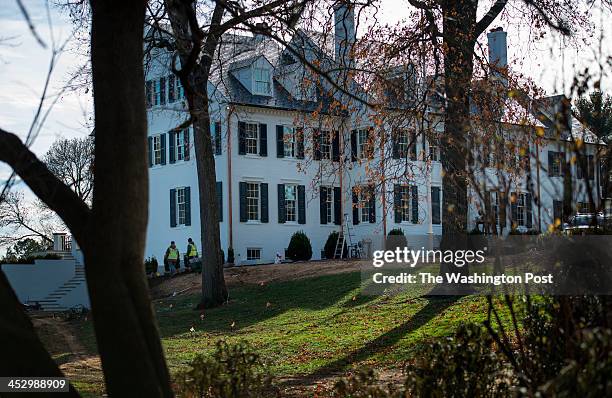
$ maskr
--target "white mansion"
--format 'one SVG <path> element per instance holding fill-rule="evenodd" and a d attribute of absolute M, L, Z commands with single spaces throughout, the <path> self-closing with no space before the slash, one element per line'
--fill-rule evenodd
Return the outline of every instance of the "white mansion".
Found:
<path fill-rule="evenodd" d="M 405 181 L 370 182 L 372 162 L 365 162 L 371 122 L 365 117 L 370 111 L 335 114 L 325 112 L 326 102 L 316 88 L 304 90 L 299 82 L 304 78 L 304 68 L 291 51 L 261 37 L 227 35 L 220 53 L 222 68 L 218 68 L 209 82 L 210 103 L 220 219 L 221 246 L 226 254 L 229 247 L 233 247 L 236 265 L 273 261 L 277 253 L 283 255 L 292 234 L 300 230 L 305 232 L 313 245 L 313 258 L 318 259 L 330 233 L 342 227 L 353 243 L 366 239 L 374 244 L 393 228 L 401 228 L 407 236 L 441 236 L 442 188 L 439 148 L 420 137 L 409 145 L 406 138 L 400 139 L 387 162 L 408 163 Z M 171 240 L 184 252 L 189 236 L 199 245 L 200 232 L 197 178 L 192 131 L 172 132 L 187 116 L 182 88 L 170 70 L 168 53 L 151 58 L 147 73 L 150 196 L 146 254 L 161 259 Z M 508 222 L 526 229 L 545 231 L 555 218 L 561 218 L 563 159 L 572 155 L 563 146 L 578 133 L 587 145 L 588 173 L 580 173 L 579 181 L 591 181 L 590 187 L 599 189 L 599 168 L 595 166 L 596 142 L 574 118 L 572 129 L 565 141 L 544 138 L 529 148 L 535 170 L 537 161 L 545 166 L 537 177 L 537 201 L 528 192 L 524 181 L 514 181 L 516 198 L 507 214 Z M 307 57 L 325 56 L 332 60 L 341 57 L 343 45 L 355 39 L 352 12 L 344 10 L 343 17 L 336 16 L 335 44 L 321 49 L 305 32 L 290 43 Z M 488 34 L 490 54 L 497 62 L 506 63 L 506 33 L 496 29 Z M 550 105 L 541 107 L 531 120 L 533 127 L 546 130 L 552 127 L 557 102 L 552 98 Z M 576 202 L 587 202 L 584 185 L 574 184 Z M 477 218 L 477 203 L 471 203 L 471 219 Z M 498 200 L 493 191 L 493 207 L 497 208 Z M 496 178 L 493 170 L 487 170 L 492 181 Z M 374 149 L 374 162 L 382 153 Z"/>

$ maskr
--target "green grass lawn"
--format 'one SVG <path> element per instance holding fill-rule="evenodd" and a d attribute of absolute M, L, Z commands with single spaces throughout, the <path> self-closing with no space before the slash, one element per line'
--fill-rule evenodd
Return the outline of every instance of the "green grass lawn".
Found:
<path fill-rule="evenodd" d="M 173 372 L 185 366 L 198 353 L 211 351 L 219 338 L 231 341 L 247 340 L 270 364 L 272 373 L 277 377 L 307 375 L 326 375 L 345 370 L 352 366 L 365 364 L 380 368 L 401 367 L 403 362 L 409 359 L 414 349 L 426 341 L 448 335 L 462 322 L 480 322 L 485 319 L 487 306 L 485 298 L 473 296 L 463 297 L 423 297 L 424 291 L 406 292 L 390 296 L 361 296 L 361 276 L 358 271 L 269 284 L 264 286 L 250 285 L 231 289 L 230 303 L 222 307 L 206 311 L 202 320 L 199 312 L 193 310 L 198 300 L 198 295 L 180 296 L 157 302 L 155 306 L 169 366 Z M 81 338 L 88 349 L 95 350 L 91 325 L 87 324 L 82 330 Z M 192 325 L 196 331 L 190 332 Z"/>

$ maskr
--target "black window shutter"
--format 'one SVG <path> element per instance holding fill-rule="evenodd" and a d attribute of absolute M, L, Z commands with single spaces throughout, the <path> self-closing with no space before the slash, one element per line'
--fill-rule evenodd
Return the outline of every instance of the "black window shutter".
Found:
<path fill-rule="evenodd" d="M 440 201 L 441 197 L 440 198 L 441 188 L 439 187 L 432 187 L 432 223 L 435 224 L 440 224 L 441 222 L 441 205 Z"/>
<path fill-rule="evenodd" d="M 326 187 L 321 186 L 320 189 L 320 223 L 323 224 L 327 224 L 327 202 L 328 188 Z"/>
<path fill-rule="evenodd" d="M 166 81 L 165 77 L 161 77 L 160 80 L 160 103 L 161 105 L 165 105 L 166 101 Z"/>
<path fill-rule="evenodd" d="M 569 170 L 567 170 L 568 165 L 567 166 L 565 152 L 560 152 L 558 156 L 560 157 L 560 168 L 562 177 L 565 173 L 567 171 L 569 172 Z"/>
<path fill-rule="evenodd" d="M 285 223 L 286 221 L 286 217 L 285 196 L 285 185 L 283 184 L 278 184 L 277 186 L 278 192 L 277 196 L 278 200 L 278 222 L 281 223 Z"/>
<path fill-rule="evenodd" d="M 400 136 L 399 138 L 400 131 L 398 130 L 393 130 L 391 134 L 392 148 L 392 158 L 395 159 L 400 159 L 399 140 Z"/>
<path fill-rule="evenodd" d="M 594 180 L 595 172 L 595 167 L 594 156 L 592 155 L 588 155 L 587 157 L 587 161 L 588 179 L 590 180 Z"/>
<path fill-rule="evenodd" d="M 402 195 L 401 190 L 401 185 L 395 183 L 394 188 L 394 219 L 395 223 L 401 223 L 402 219 L 402 206 L 401 199 Z"/>
<path fill-rule="evenodd" d="M 276 125 L 276 146 L 277 158 L 283 158 L 284 156 L 284 126 L 280 125 Z"/>
<path fill-rule="evenodd" d="M 412 223 L 417 224 L 419 221 L 419 206 L 418 187 L 417 185 L 413 185 L 412 187 L 411 185 L 411 207 Z"/>
<path fill-rule="evenodd" d="M 222 182 L 217 180 L 216 185 L 217 209 L 218 209 L 218 218 L 219 222 L 223 222 L 223 197 Z"/>
<path fill-rule="evenodd" d="M 321 131 L 317 129 L 316 128 L 313 132 L 313 159 L 316 160 L 320 160 L 321 158 L 321 146 L 320 148 L 321 140 Z"/>
<path fill-rule="evenodd" d="M 183 130 L 184 137 L 183 158 L 187 162 L 190 158 L 190 130 L 191 129 L 187 128 Z"/>
<path fill-rule="evenodd" d="M 190 187 L 186 187 L 184 188 L 185 192 L 185 225 L 190 227 L 191 223 L 191 212 L 190 191 Z"/>
<path fill-rule="evenodd" d="M 305 191 L 305 186 L 303 185 L 298 185 L 297 189 L 298 197 L 298 223 L 301 224 L 306 224 L 306 214 Z"/>
<path fill-rule="evenodd" d="M 240 222 L 246 222 L 247 220 L 247 205 L 246 201 L 247 187 L 247 183 L 245 182 L 240 182 L 239 185 L 239 214 Z"/>
<path fill-rule="evenodd" d="M 376 205 L 375 190 L 374 186 L 370 186 L 369 189 L 369 222 L 371 223 L 375 223 L 376 221 Z"/>
<path fill-rule="evenodd" d="M 301 128 L 297 129 L 296 128 L 296 133 L 297 151 L 297 155 L 296 155 L 298 159 L 304 159 L 305 155 L 304 154 L 304 130 Z"/>
<path fill-rule="evenodd" d="M 333 131 L 332 146 L 332 159 L 334 162 L 338 162 L 340 158 L 339 137 L 339 131 L 335 130 L 337 131 Z"/>
<path fill-rule="evenodd" d="M 166 164 L 166 134 L 162 134 L 160 135 L 161 147 L 161 164 L 164 165 Z"/>
<path fill-rule="evenodd" d="M 266 183 L 261 183 L 260 186 L 261 211 L 261 213 L 260 221 L 263 223 L 268 223 L 269 221 L 269 217 L 268 194 L 268 184 Z"/>
<path fill-rule="evenodd" d="M 511 200 L 511 219 L 514 224 L 518 219 L 518 209 L 517 204 L 518 200 L 518 196 L 517 194 L 513 192 L 510 196 Z"/>
<path fill-rule="evenodd" d="M 268 153 L 267 148 L 267 124 L 260 124 L 259 131 L 259 139 L 260 143 L 259 154 L 261 156 L 267 156 Z"/>
<path fill-rule="evenodd" d="M 170 189 L 170 226 L 172 227 L 176 227 L 176 190 L 174 189 Z"/>
<path fill-rule="evenodd" d="M 584 158 L 585 157 L 579 154 L 577 158 L 578 160 L 576 163 L 576 169 L 577 179 L 581 179 L 585 178 L 585 174 L 583 168 Z"/>
<path fill-rule="evenodd" d="M 146 81 L 145 87 L 146 105 L 148 108 L 152 106 L 152 91 L 153 93 L 152 81 L 148 80 L 150 81 Z"/>
<path fill-rule="evenodd" d="M 335 187 L 333 188 L 333 192 L 334 198 L 333 196 L 334 212 L 334 224 L 336 225 L 340 225 L 342 216 L 341 211 L 341 191 L 340 187 Z"/>
<path fill-rule="evenodd" d="M 416 162 L 417 158 L 417 137 L 416 132 L 412 131 L 410 134 L 408 138 L 410 142 L 410 159 Z"/>
<path fill-rule="evenodd" d="M 176 140 L 175 135 L 178 134 L 174 132 L 170 132 L 168 133 L 169 143 L 169 163 L 175 163 L 175 144 Z"/>
<path fill-rule="evenodd" d="M 531 193 L 526 193 L 525 195 L 526 219 L 526 227 L 528 228 L 532 228 L 533 223 L 532 216 L 533 211 L 532 206 L 532 197 Z"/>
<path fill-rule="evenodd" d="M 238 154 L 241 155 L 245 155 L 246 153 L 246 123 L 244 122 L 238 122 Z"/>
<path fill-rule="evenodd" d="M 153 142 L 152 137 L 148 137 L 148 159 L 149 167 L 151 167 L 153 162 L 153 150 L 152 145 L 153 147 Z"/>
<path fill-rule="evenodd" d="M 353 210 L 352 208 L 353 218 L 353 223 L 354 225 L 358 225 L 360 221 L 359 218 L 359 200 L 358 193 L 356 187 L 354 187 L 352 193 L 352 204 Z"/>
<path fill-rule="evenodd" d="M 175 81 L 176 77 L 172 74 L 168 76 L 168 102 L 171 103 L 175 102 L 176 98 L 175 97 Z"/>
<path fill-rule="evenodd" d="M 556 223 L 557 218 L 561 223 L 563 219 L 563 201 L 553 200 L 553 224 L 557 224 Z"/>
<path fill-rule="evenodd" d="M 352 129 L 350 138 L 351 152 L 351 161 L 356 161 L 357 159 L 357 131 Z"/>
<path fill-rule="evenodd" d="M 215 153 L 216 155 L 220 155 L 222 154 L 221 133 L 221 122 L 218 121 L 214 123 L 214 131 Z"/>

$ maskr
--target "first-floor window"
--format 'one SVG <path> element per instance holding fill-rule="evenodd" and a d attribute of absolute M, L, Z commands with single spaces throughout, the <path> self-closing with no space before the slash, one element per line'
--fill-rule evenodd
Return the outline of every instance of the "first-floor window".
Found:
<path fill-rule="evenodd" d="M 186 225 L 186 205 L 187 207 L 185 188 L 176 188 L 176 219 L 178 225 Z"/>
<path fill-rule="evenodd" d="M 399 191 L 400 199 L 400 208 L 401 222 L 408 222 L 411 220 L 410 203 L 410 187 L 406 185 L 400 187 L 400 193 Z"/>
<path fill-rule="evenodd" d="M 525 226 L 525 221 L 526 219 L 525 214 L 526 206 L 525 195 L 523 194 L 519 194 L 517 198 L 517 217 L 516 221 L 517 225 L 521 226 Z"/>
<path fill-rule="evenodd" d="M 359 194 L 360 216 L 360 221 L 366 223 L 370 221 L 370 215 L 371 207 L 370 209 L 371 201 L 371 195 L 368 189 L 362 188 Z"/>
<path fill-rule="evenodd" d="M 440 161 L 440 150 L 439 143 L 437 138 L 429 140 L 429 155 L 431 160 L 434 161 Z"/>
<path fill-rule="evenodd" d="M 160 165 L 162 162 L 162 144 L 161 135 L 157 135 L 152 137 L 153 150 L 153 154 L 152 165 Z"/>
<path fill-rule="evenodd" d="M 260 260 L 261 258 L 261 248 L 247 248 L 247 260 Z"/>
<path fill-rule="evenodd" d="M 512 221 L 515 226 L 523 226 L 531 229 L 532 224 L 531 215 L 531 195 L 527 193 L 511 193 L 512 217 Z"/>
<path fill-rule="evenodd" d="M 285 208 L 286 214 L 285 218 L 287 222 L 297 222 L 297 186 L 293 185 L 285 184 Z"/>
<path fill-rule="evenodd" d="M 589 204 L 589 202 L 577 202 L 577 212 L 580 213 L 588 213 L 591 211 L 591 207 Z"/>
<path fill-rule="evenodd" d="M 556 227 L 560 225 L 563 221 L 563 202 L 560 200 L 553 200 L 553 225 Z"/>
<path fill-rule="evenodd" d="M 259 192 L 260 190 L 260 185 L 257 183 L 247 183 L 247 198 L 246 196 L 247 204 L 247 220 L 252 221 L 256 221 L 260 220 L 259 215 L 260 206 L 259 202 L 260 196 Z"/>
<path fill-rule="evenodd" d="M 495 191 L 491 191 L 490 196 L 491 204 L 490 202 L 491 209 L 492 214 L 493 212 L 494 217 L 494 221 L 495 225 L 499 225 L 499 192 Z"/>
<path fill-rule="evenodd" d="M 329 186 L 321 186 L 321 192 L 323 196 L 324 200 L 323 207 L 322 211 L 323 211 L 322 223 L 330 224 L 334 222 L 333 216 L 334 216 L 333 202 L 334 200 L 334 191 L 333 187 Z"/>

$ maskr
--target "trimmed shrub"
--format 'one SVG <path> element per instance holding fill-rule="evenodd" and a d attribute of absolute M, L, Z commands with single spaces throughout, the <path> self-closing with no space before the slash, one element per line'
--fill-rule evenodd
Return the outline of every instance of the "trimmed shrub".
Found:
<path fill-rule="evenodd" d="M 230 246 L 228 249 L 227 263 L 232 264 L 234 264 L 235 259 L 234 255 L 234 251 L 232 247 Z"/>
<path fill-rule="evenodd" d="M 158 261 L 155 256 L 153 256 L 148 258 L 144 261 L 145 271 L 147 275 L 154 273 L 156 273 L 158 269 Z"/>
<path fill-rule="evenodd" d="M 311 259 L 312 255 L 312 247 L 309 239 L 303 231 L 299 231 L 294 233 L 291 239 L 286 253 L 287 257 L 288 257 L 294 261 L 306 261 Z"/>
<path fill-rule="evenodd" d="M 387 236 L 386 246 L 387 250 L 394 249 L 398 247 L 402 248 L 407 246 L 408 244 L 407 240 L 402 229 L 400 228 L 395 228 L 390 230 Z"/>
<path fill-rule="evenodd" d="M 336 247 L 339 233 L 336 231 L 330 233 L 325 244 L 324 249 L 324 254 L 326 259 L 333 259 L 334 257 Z M 342 258 L 347 258 L 348 254 L 348 248 L 345 240 L 343 249 Z"/>
<path fill-rule="evenodd" d="M 240 342 L 234 345 L 230 345 L 224 341 L 218 341 L 215 351 L 212 355 L 197 354 L 190 364 L 188 369 L 178 372 L 176 377 L 177 395 L 187 397 L 212 398 L 241 398 L 245 397 L 260 398 L 273 396 L 272 391 L 272 380 L 261 357 L 246 342 Z"/>
<path fill-rule="evenodd" d="M 34 256 L 30 255 L 21 257 L 14 258 L 16 257 L 5 257 L 0 263 L 5 264 L 34 264 L 35 260 L 39 259 L 42 260 L 59 260 L 63 258 L 60 255 L 52 253 Z"/>

